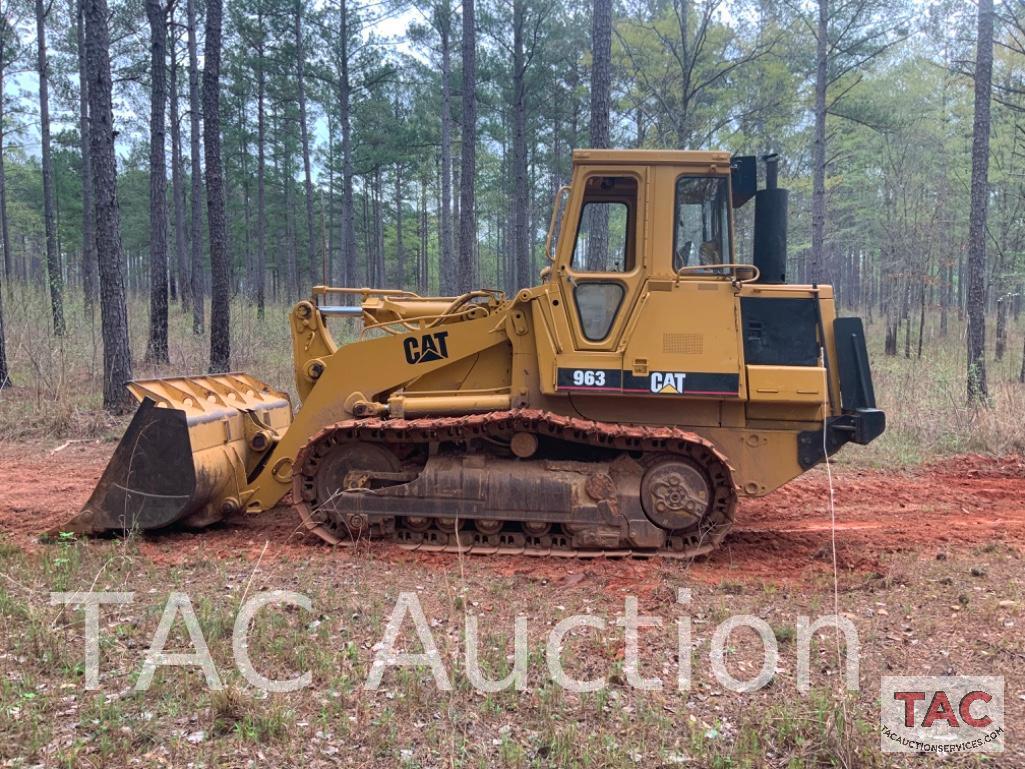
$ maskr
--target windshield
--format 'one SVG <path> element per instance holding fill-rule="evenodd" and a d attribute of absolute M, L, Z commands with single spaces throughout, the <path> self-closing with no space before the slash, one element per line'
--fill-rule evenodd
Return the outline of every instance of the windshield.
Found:
<path fill-rule="evenodd" d="M 677 181 L 675 194 L 674 269 L 678 270 L 684 267 L 722 264 L 731 262 L 728 192 L 728 183 L 725 177 L 682 176 Z"/>

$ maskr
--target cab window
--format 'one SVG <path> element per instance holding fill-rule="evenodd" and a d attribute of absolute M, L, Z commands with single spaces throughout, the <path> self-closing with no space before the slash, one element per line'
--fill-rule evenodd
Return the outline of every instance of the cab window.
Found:
<path fill-rule="evenodd" d="M 627 272 L 633 269 L 635 262 L 635 249 L 634 238 L 638 186 L 636 178 L 625 176 L 590 176 L 586 182 L 580 217 L 578 224 L 571 265 L 573 270 L 579 272 Z"/>
<path fill-rule="evenodd" d="M 729 221 L 728 186 L 726 177 L 681 176 L 676 182 L 675 196 L 674 256 L 673 261 L 675 271 L 685 267 L 723 264 L 731 261 Z"/>
<path fill-rule="evenodd" d="M 608 336 L 625 294 L 625 289 L 622 283 L 609 281 L 586 281 L 578 284 L 574 290 L 574 296 L 584 337 L 589 341 L 600 341 Z"/>

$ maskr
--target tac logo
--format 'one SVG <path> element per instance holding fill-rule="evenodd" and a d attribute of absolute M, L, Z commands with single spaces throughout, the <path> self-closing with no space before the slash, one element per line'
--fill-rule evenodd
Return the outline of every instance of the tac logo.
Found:
<path fill-rule="evenodd" d="M 953 753 L 958 752 L 1003 752 L 1004 743 L 1004 677 L 944 676 L 911 676 L 907 677 L 883 677 L 881 684 L 881 749 L 885 752 Z"/>
<path fill-rule="evenodd" d="M 448 358 L 447 344 L 446 340 L 449 332 L 443 331 L 417 337 L 413 336 L 406 338 L 403 343 L 406 361 L 410 364 L 425 363 L 436 361 Z"/>
<path fill-rule="evenodd" d="M 685 385 L 686 374 L 681 372 L 651 372 L 649 380 L 650 392 L 658 394 L 683 394 Z"/>

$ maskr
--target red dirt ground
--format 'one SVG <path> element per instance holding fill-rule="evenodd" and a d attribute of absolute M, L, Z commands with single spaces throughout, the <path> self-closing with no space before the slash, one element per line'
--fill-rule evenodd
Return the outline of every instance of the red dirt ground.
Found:
<path fill-rule="evenodd" d="M 904 473 L 833 466 L 838 564 L 842 572 L 884 572 L 878 561 L 883 553 L 915 553 L 933 556 L 940 551 L 971 548 L 998 542 L 1025 550 L 1025 456 L 994 458 L 967 454 Z M 780 582 L 799 581 L 832 571 L 828 480 L 821 467 L 766 498 L 742 501 L 735 527 L 720 551 L 689 566 L 696 579 Z M 87 499 L 113 448 L 112 444 L 70 443 L 49 451 L 25 444 L 0 444 L 0 531 L 14 544 L 28 550 L 39 548 L 38 534 L 72 516 Z M 214 557 L 280 558 L 349 557 L 347 550 L 331 551 L 298 528 L 296 516 L 287 506 L 237 523 L 202 532 L 173 532 L 143 537 L 139 549 L 155 561 L 175 562 Z M 554 580 L 575 579 L 571 574 L 601 576 L 616 584 L 650 580 L 653 570 L 643 561 L 573 561 L 519 557 L 493 558 L 495 573 L 526 573 Z M 410 553 L 380 545 L 378 556 L 450 568 L 454 556 Z"/>

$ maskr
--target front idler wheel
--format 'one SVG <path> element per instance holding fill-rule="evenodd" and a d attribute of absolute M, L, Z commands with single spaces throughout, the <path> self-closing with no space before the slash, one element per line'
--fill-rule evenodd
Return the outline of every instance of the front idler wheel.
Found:
<path fill-rule="evenodd" d="M 660 459 L 646 471 L 641 484 L 641 502 L 645 513 L 654 524 L 667 531 L 685 531 L 696 527 L 708 513 L 711 506 L 712 490 L 705 474 L 695 463 L 685 457 Z"/>

